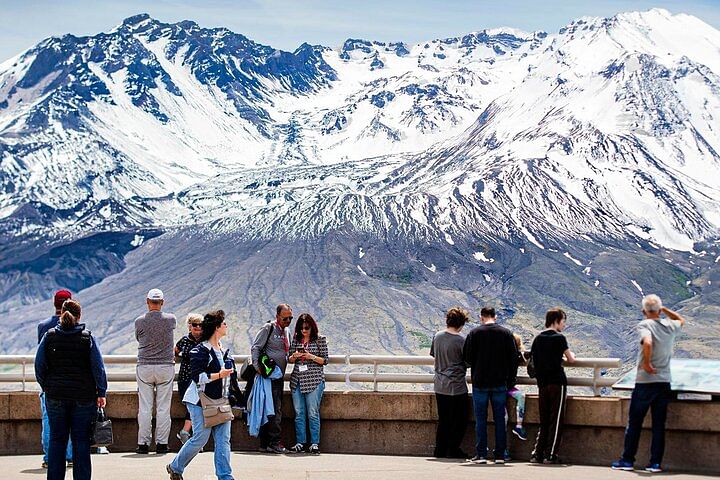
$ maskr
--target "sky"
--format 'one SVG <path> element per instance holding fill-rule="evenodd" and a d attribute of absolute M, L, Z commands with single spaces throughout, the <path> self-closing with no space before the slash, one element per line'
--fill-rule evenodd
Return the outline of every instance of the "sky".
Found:
<path fill-rule="evenodd" d="M 657 7 L 664 8 L 673 13 L 691 13 L 720 30 L 720 0 L 658 0 L 654 1 L 584 0 L 555 0 L 533 1 L 507 0 L 355 0 L 322 1 L 318 0 L 151 0 L 60 0 L 0 0 L 0 62 L 25 50 L 45 38 L 70 33 L 80 36 L 91 35 L 110 30 L 128 17 L 140 13 L 148 13 L 158 20 L 169 23 L 187 19 L 195 21 L 204 27 L 224 27 L 247 36 L 257 42 L 285 50 L 293 50 L 304 42 L 334 47 L 341 45 L 347 37 L 384 41 L 403 41 L 411 44 L 438 38 L 453 37 L 487 28 L 507 26 L 527 31 L 543 30 L 552 33 L 581 16 L 610 16 L 623 11 L 646 10 Z"/>

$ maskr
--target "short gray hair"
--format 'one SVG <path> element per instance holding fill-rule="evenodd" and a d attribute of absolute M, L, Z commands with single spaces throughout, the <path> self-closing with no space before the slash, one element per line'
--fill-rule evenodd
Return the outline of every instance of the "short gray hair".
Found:
<path fill-rule="evenodd" d="M 651 295 L 644 296 L 642 300 L 642 307 L 644 311 L 653 313 L 657 313 L 661 311 L 662 306 L 662 301 L 659 296 L 654 294 L 649 294 Z"/>
<path fill-rule="evenodd" d="M 198 313 L 189 313 L 187 316 L 186 322 L 189 326 L 192 323 L 196 323 L 204 321 L 203 320 L 203 315 L 202 315 Z"/>

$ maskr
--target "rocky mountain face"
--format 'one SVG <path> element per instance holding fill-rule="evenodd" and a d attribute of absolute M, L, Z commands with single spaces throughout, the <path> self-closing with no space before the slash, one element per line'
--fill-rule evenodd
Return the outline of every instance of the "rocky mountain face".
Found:
<path fill-rule="evenodd" d="M 32 351 L 35 322 L 51 313 L 47 298 L 59 285 L 75 290 L 86 307 L 86 320 L 102 339 L 105 352 L 133 353 L 132 319 L 143 310 L 144 291 L 156 285 L 166 291 L 168 307 L 179 314 L 221 307 L 231 314 L 233 343 L 240 351 L 281 300 L 316 315 L 336 352 L 422 353 L 450 306 L 497 305 L 501 319 L 530 341 L 548 307 L 558 305 L 568 309 L 573 347 L 583 355 L 633 356 L 632 336 L 641 294 L 655 292 L 692 318 L 678 349 L 685 355 L 718 357 L 720 235 L 720 130 L 720 33 L 695 17 L 652 11 L 578 20 L 555 33 L 495 29 L 413 45 L 349 39 L 338 49 L 303 44 L 294 52 L 279 51 L 222 28 L 208 29 L 189 21 L 166 25 L 145 15 L 132 16 L 111 32 L 88 37 L 51 38 L 0 65 L 0 304 L 4 352 Z"/>

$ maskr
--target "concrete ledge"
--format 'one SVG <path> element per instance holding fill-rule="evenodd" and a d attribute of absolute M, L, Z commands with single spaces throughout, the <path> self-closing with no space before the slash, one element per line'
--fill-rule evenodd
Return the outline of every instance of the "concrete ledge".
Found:
<path fill-rule="evenodd" d="M 430 393 L 382 392 L 329 392 L 325 393 L 321 409 L 322 423 L 322 447 L 325 452 L 403 455 L 430 455 L 433 449 L 436 424 L 436 409 L 434 395 Z M 571 397 L 568 401 L 565 433 L 561 455 L 564 460 L 577 464 L 606 465 L 620 455 L 630 399 L 610 397 Z M 665 466 L 670 469 L 707 473 L 720 473 L 717 455 L 720 450 L 720 402 L 671 402 L 668 413 Z M 0 393 L 0 455 L 40 453 L 40 412 L 37 392 Z M 114 424 L 115 442 L 111 450 L 117 452 L 134 450 L 137 440 L 137 396 L 135 392 L 110 392 L 107 411 Z M 529 395 L 527 399 L 525 423 L 531 437 L 524 442 L 509 434 L 509 447 L 513 457 L 528 460 L 537 430 L 538 414 L 537 396 Z M 232 443 L 234 450 L 254 450 L 258 441 L 250 437 L 244 424 L 238 420 L 233 424 Z M 283 403 L 283 436 L 286 446 L 295 443 L 291 395 L 286 391 Z M 173 422 L 170 446 L 176 450 L 180 444 L 174 436 L 181 426 L 185 410 L 175 393 L 172 409 Z M 650 431 L 644 431 L 641 440 L 638 463 L 643 464 L 648 461 Z M 474 426 L 469 423 L 463 447 L 468 453 L 474 450 Z"/>

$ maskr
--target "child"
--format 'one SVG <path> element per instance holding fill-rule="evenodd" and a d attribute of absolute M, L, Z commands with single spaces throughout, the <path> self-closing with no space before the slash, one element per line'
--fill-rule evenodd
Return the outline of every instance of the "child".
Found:
<path fill-rule="evenodd" d="M 507 391 L 507 396 L 516 400 L 516 426 L 512 429 L 512 433 L 516 435 L 519 439 L 524 441 L 527 440 L 527 433 L 523 425 L 525 405 L 525 393 L 517 388 L 515 385 Z M 524 364 L 525 360 L 523 355 L 524 347 L 521 337 L 518 335 L 513 333 L 518 353 L 518 364 Z M 505 460 L 508 461 L 510 460 L 509 450 L 506 449 L 505 454 Z M 505 414 L 505 422 L 509 422 L 509 415 L 506 407 Z"/>

